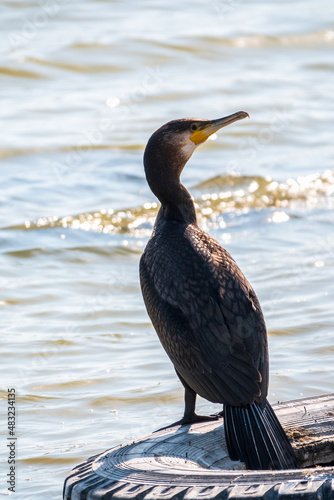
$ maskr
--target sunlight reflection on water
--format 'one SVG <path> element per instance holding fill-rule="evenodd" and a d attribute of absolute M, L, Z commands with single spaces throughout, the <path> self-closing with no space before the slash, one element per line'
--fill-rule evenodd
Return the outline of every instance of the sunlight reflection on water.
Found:
<path fill-rule="evenodd" d="M 19 470 L 19 494 L 22 499 L 60 498 L 64 478 L 70 468 L 92 454 L 146 434 L 180 417 L 183 409 L 183 393 L 145 312 L 137 276 L 139 259 L 152 227 L 159 205 L 147 186 L 142 165 L 142 152 L 151 133 L 169 119 L 190 116 L 216 118 L 244 108 L 251 119 L 225 130 L 198 150 L 183 173 L 183 181 L 194 197 L 201 225 L 228 249 L 256 290 L 265 314 L 270 338 L 270 401 L 278 401 L 332 392 L 333 366 L 332 316 L 334 235 L 333 226 L 333 159 L 331 119 L 333 115 L 330 84 L 334 66 L 331 59 L 334 37 L 329 21 L 334 5 L 292 2 L 213 2 L 206 5 L 174 2 L 158 6 L 86 0 L 79 5 L 70 1 L 26 2 L 2 0 L 2 102 L 0 113 L 4 123 L 1 136 L 2 185 L 0 214 L 2 274 L 0 279 L 3 341 L 0 353 L 3 383 L 1 398 L 6 398 L 7 387 L 15 386 L 18 394 Z M 210 402 L 199 401 L 202 413 L 216 411 Z"/>

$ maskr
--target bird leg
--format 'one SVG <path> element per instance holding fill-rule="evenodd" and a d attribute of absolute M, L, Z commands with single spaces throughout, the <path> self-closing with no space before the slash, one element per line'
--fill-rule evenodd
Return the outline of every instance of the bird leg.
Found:
<path fill-rule="evenodd" d="M 189 386 L 185 386 L 185 409 L 183 418 L 179 421 L 183 423 L 180 425 L 187 424 L 218 420 L 222 416 L 220 413 L 212 415 L 204 416 L 206 415 L 197 415 L 195 412 L 195 404 L 197 395 Z"/>
<path fill-rule="evenodd" d="M 185 389 L 185 409 L 183 418 L 179 421 L 180 425 L 189 424 L 200 422 L 212 421 L 217 420 L 223 415 L 219 413 L 217 414 L 208 416 L 198 415 L 195 412 L 196 397 L 197 395 L 195 391 L 190 387 L 177 370 L 175 370 L 181 382 Z"/>
<path fill-rule="evenodd" d="M 192 390 L 180 376 L 178 373 L 177 373 L 185 389 L 185 407 L 184 414 L 183 418 L 167 426 L 160 429 L 156 432 L 167 429 L 174 426 L 191 424 L 196 423 L 209 421 L 213 421 L 217 420 L 222 417 L 222 412 L 220 413 L 208 416 L 198 415 L 195 412 L 196 396 L 197 396 L 196 392 Z"/>

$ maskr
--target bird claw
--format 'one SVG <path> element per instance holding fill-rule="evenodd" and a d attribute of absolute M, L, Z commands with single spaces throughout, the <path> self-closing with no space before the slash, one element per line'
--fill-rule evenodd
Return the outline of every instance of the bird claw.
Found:
<path fill-rule="evenodd" d="M 184 417 L 178 421 L 175 422 L 166 426 L 155 431 L 153 432 L 157 432 L 171 428 L 176 426 L 189 425 L 196 423 L 212 421 L 218 420 L 223 417 L 223 410 L 222 412 L 215 414 L 207 416 L 194 414 L 190 417 Z"/>
<path fill-rule="evenodd" d="M 217 413 L 212 415 L 205 416 L 201 415 L 195 415 L 195 419 L 189 423 L 194 423 L 212 421 L 218 420 L 223 417 L 221 413 Z"/>
<path fill-rule="evenodd" d="M 224 410 L 221 410 L 223 411 L 213 414 L 213 416 L 217 416 L 218 420 L 220 418 L 224 418 Z"/>

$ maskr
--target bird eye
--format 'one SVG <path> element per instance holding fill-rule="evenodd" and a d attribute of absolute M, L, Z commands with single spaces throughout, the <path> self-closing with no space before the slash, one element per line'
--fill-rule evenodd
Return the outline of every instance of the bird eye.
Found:
<path fill-rule="evenodd" d="M 192 132 L 193 131 L 194 132 L 195 131 L 199 128 L 198 127 L 195 123 L 193 123 L 190 128 Z"/>

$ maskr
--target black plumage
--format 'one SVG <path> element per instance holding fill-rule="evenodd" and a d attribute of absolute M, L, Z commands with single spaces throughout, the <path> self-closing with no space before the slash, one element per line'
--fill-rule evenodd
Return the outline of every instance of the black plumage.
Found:
<path fill-rule="evenodd" d="M 210 401 L 224 404 L 224 427 L 229 454 L 232 460 L 241 459 L 250 469 L 283 469 L 295 467 L 295 458 L 289 442 L 266 398 L 268 387 L 268 353 L 266 327 L 260 305 L 254 291 L 229 253 L 214 239 L 198 227 L 194 205 L 190 194 L 180 182 L 180 176 L 184 166 L 197 146 L 218 129 L 247 116 L 246 112 L 239 112 L 225 118 L 217 120 L 186 119 L 169 122 L 154 133 L 147 144 L 144 156 L 144 163 L 147 180 L 152 190 L 162 204 L 155 223 L 154 230 L 140 261 L 140 277 L 143 296 L 148 313 L 164 348 L 174 365 L 177 374 L 185 389 L 185 415 L 178 423 L 190 423 L 211 418 L 198 416 L 195 412 L 195 402 L 197 394 Z"/>

